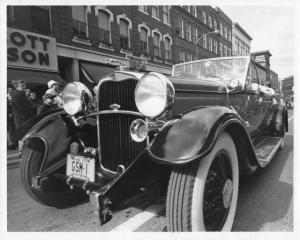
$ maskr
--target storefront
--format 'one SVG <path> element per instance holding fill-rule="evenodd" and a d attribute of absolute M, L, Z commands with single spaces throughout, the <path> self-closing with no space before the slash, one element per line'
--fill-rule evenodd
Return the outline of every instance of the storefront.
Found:
<path fill-rule="evenodd" d="M 38 94 L 39 96 L 47 87 L 46 83 L 50 80 L 54 80 L 62 84 L 66 83 L 61 77 L 58 71 L 57 56 L 56 43 L 56 39 L 54 38 L 43 35 L 30 32 L 12 28 L 7 28 L 7 80 L 9 85 L 14 80 L 24 80 L 27 84 L 28 88 L 39 91 Z"/>

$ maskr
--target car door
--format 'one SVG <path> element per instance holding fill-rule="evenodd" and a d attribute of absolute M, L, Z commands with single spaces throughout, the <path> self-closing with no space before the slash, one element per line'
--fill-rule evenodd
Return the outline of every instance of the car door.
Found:
<path fill-rule="evenodd" d="M 264 120 L 267 112 L 269 101 L 266 97 L 260 90 L 261 82 L 258 76 L 258 74 L 254 64 L 251 63 L 248 70 L 246 82 L 245 86 L 245 90 L 235 94 L 231 94 L 230 99 L 230 104 L 237 112 L 244 121 L 249 134 L 250 134 L 251 138 L 258 137 L 263 134 L 263 130 L 265 125 Z"/>

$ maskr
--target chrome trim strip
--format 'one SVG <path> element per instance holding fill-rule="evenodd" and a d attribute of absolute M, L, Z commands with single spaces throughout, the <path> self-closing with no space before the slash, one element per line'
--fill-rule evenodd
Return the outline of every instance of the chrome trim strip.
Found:
<path fill-rule="evenodd" d="M 77 120 L 78 120 L 88 117 L 96 116 L 98 117 L 99 115 L 116 114 L 120 114 L 133 115 L 141 117 L 145 117 L 144 115 L 138 112 L 125 110 L 105 110 L 101 111 L 97 111 L 83 116 L 78 117 Z"/>

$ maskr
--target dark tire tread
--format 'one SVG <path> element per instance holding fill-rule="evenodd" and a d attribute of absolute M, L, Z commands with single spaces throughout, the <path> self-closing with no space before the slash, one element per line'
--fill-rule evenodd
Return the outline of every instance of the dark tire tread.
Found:
<path fill-rule="evenodd" d="M 21 180 L 25 190 L 29 195 L 32 198 L 38 202 L 45 205 L 59 208 L 64 206 L 85 200 L 88 196 L 80 189 L 70 190 L 67 185 L 63 182 L 59 182 L 60 188 L 55 188 L 57 182 L 51 182 L 47 185 L 53 188 L 49 191 L 46 187 L 38 190 L 31 187 L 32 183 L 31 177 L 35 175 L 40 163 L 42 154 L 40 150 L 33 149 L 27 146 L 24 151 L 22 160 L 20 166 Z M 53 189 L 56 189 L 54 192 Z"/>

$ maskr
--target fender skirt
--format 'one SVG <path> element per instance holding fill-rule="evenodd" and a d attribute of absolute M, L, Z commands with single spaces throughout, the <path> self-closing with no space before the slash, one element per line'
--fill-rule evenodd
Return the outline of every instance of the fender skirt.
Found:
<path fill-rule="evenodd" d="M 247 148 L 243 150 L 247 155 L 250 162 L 246 165 L 252 166 L 256 166 L 257 162 L 252 143 L 244 124 L 243 121 L 236 112 L 226 107 L 216 106 L 207 106 L 190 111 L 183 114 L 178 118 L 170 121 L 160 130 L 147 148 L 148 153 L 153 160 L 162 163 L 174 165 L 186 164 L 200 157 L 203 157 L 209 153 L 218 137 L 219 134 L 227 128 L 237 146 Z"/>

